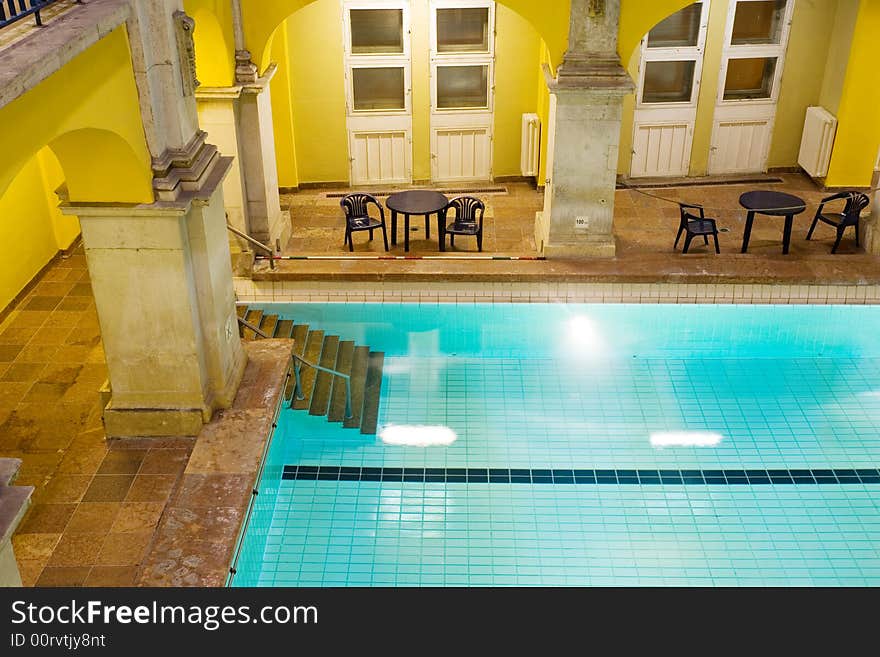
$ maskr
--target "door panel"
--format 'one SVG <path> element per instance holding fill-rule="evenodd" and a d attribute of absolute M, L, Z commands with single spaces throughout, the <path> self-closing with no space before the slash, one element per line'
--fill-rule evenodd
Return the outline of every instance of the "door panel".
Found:
<path fill-rule="evenodd" d="M 483 180 L 490 178 L 490 154 L 491 142 L 489 129 L 485 127 L 471 128 L 435 129 L 433 137 L 434 144 L 433 153 L 433 178 L 438 181 Z"/>
<path fill-rule="evenodd" d="M 410 144 L 406 133 L 401 131 L 393 132 L 351 132 L 352 174 L 352 185 L 409 182 L 407 150 Z"/>
<path fill-rule="evenodd" d="M 708 21 L 709 0 L 682 9 L 655 26 L 642 41 L 633 131 L 632 161 L 630 171 L 631 177 L 645 177 L 686 176 L 689 170 Z"/>
<path fill-rule="evenodd" d="M 716 122 L 709 168 L 711 174 L 759 172 L 765 169 L 772 131 L 772 120 L 731 120 Z"/>
<path fill-rule="evenodd" d="M 633 151 L 632 176 L 637 177 L 672 176 L 683 176 L 687 174 L 690 155 L 691 129 L 688 123 L 679 124 L 636 124 Z"/>

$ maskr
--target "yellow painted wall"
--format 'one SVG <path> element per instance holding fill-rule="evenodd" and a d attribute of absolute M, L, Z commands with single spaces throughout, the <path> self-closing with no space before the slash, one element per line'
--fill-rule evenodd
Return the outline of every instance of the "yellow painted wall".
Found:
<path fill-rule="evenodd" d="M 295 13 L 287 23 L 290 58 L 290 75 L 293 88 L 293 119 L 299 182 L 347 181 L 349 177 L 344 81 L 341 3 L 336 0 L 321 0 L 306 6 Z"/>
<path fill-rule="evenodd" d="M 768 161 L 768 167 L 787 167 L 796 166 L 806 107 L 819 103 L 826 60 L 836 8 L 836 0 L 818 0 L 813 2 L 797 2 L 794 10 L 788 51 L 781 83 L 776 123 Z M 730 0 L 713 0 L 710 5 L 709 21 L 689 173 L 693 176 L 706 175 L 708 166 L 712 128 L 717 98 L 725 28 Z M 635 95 L 625 97 L 621 137 L 621 144 L 618 173 L 628 174 L 631 166 Z M 626 64 L 633 79 L 637 79 L 640 54 L 637 47 Z"/>
<path fill-rule="evenodd" d="M 555 75 L 555 71 L 551 65 L 549 51 L 546 45 L 542 40 L 540 48 L 539 70 L 537 84 L 537 110 L 541 123 L 541 143 L 539 173 L 537 177 L 537 186 L 544 186 L 547 179 L 547 156 L 549 129 L 550 96 L 544 71 L 544 65 L 550 66 L 550 75 Z"/>
<path fill-rule="evenodd" d="M 878 65 L 880 54 L 880 0 L 861 0 L 839 109 L 837 113 L 839 124 L 826 185 L 833 187 L 866 187 L 870 185 L 880 142 L 880 84 L 878 80 Z"/>
<path fill-rule="evenodd" d="M 837 113 L 840 103 L 859 7 L 859 0 L 837 0 L 837 9 L 831 33 L 831 38 L 828 51 L 820 95 L 819 104 L 833 114 Z"/>
<path fill-rule="evenodd" d="M 25 164 L 46 144 L 50 145 L 61 163 L 67 179 L 71 199 L 75 201 L 118 202 L 153 202 L 150 158 L 144 135 L 127 37 L 124 28 L 120 27 L 75 58 L 60 70 L 0 110 L 0 143 L 4 154 L 0 162 L 0 197 Z"/>
<path fill-rule="evenodd" d="M 54 192 L 65 180 L 70 197 L 74 201 L 131 203 L 152 202 L 150 159 L 144 136 L 125 28 L 119 28 L 74 59 L 58 71 L 0 110 L 0 142 L 3 156 L 0 160 L 0 242 L 12 246 L 12 256 L 0 262 L 0 308 L 5 307 L 58 251 L 69 246 L 80 232 L 76 217 L 63 217 L 57 208 L 58 200 Z"/>
<path fill-rule="evenodd" d="M 278 69 L 270 85 L 278 179 L 280 187 L 297 187 L 299 182 L 294 131 L 293 100 L 293 89 L 291 77 L 291 64 L 287 23 L 285 22 L 277 30 L 272 42 L 272 61 L 278 65 Z"/>
<path fill-rule="evenodd" d="M 504 5 L 497 4 L 496 9 L 495 118 L 494 133 L 493 173 L 495 177 L 521 175 L 520 166 L 521 150 L 522 114 L 536 112 L 538 100 L 536 90 L 539 79 L 539 64 L 541 53 L 541 39 L 533 27 L 519 15 Z"/>
<path fill-rule="evenodd" d="M 822 73 L 824 72 L 837 5 L 834 0 L 825 0 L 821 2 L 796 2 L 793 15 L 773 134 L 768 160 L 768 168 L 797 166 L 798 156 L 807 106 L 819 105 L 822 87 Z"/>
<path fill-rule="evenodd" d="M 413 147 L 412 160 L 414 181 L 428 181 L 431 177 L 430 142 L 430 118 L 428 109 L 430 105 L 430 81 L 429 8 L 426 0 L 411 0 L 410 9 L 412 80 L 412 129 Z"/>
<path fill-rule="evenodd" d="M 80 234 L 80 225 L 77 217 L 63 215 L 58 206 L 58 198 L 55 192 L 62 186 L 66 184 L 64 173 L 56 156 L 49 148 L 43 148 L 36 156 L 40 168 L 43 184 L 40 196 L 45 199 L 52 224 L 57 249 L 68 249 Z"/>
<path fill-rule="evenodd" d="M 196 74 L 202 85 L 208 87 L 217 87 L 232 86 L 234 78 L 234 37 L 232 24 L 231 5 L 228 0 L 184 0 L 184 9 L 195 21 L 195 29 L 193 34 L 196 56 Z"/>
<path fill-rule="evenodd" d="M 63 180 L 60 166 L 52 153 L 46 148 L 25 163 L 0 199 L 0 243 L 12 246 L 9 253 L 15 256 L 0 259 L 0 309 L 5 308 L 55 254 L 61 248 L 68 248 L 79 233 L 78 223 L 75 218 L 61 216 L 57 208 L 57 197 L 49 190 L 56 188 Z"/>

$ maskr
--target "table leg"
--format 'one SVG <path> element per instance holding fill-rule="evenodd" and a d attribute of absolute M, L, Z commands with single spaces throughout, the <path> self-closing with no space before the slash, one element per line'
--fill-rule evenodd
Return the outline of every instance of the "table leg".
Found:
<path fill-rule="evenodd" d="M 405 252 L 409 252 L 410 232 L 410 214 L 404 214 L 405 220 L 404 229 L 405 227 Z"/>
<path fill-rule="evenodd" d="M 439 247 L 439 251 L 445 252 L 445 224 L 446 214 L 445 210 L 441 210 L 437 212 L 438 229 Z"/>
<path fill-rule="evenodd" d="M 743 236 L 743 240 L 742 244 L 741 253 L 746 253 L 748 248 L 752 226 L 754 220 L 755 212 L 750 210 L 747 215 L 746 223 Z"/>
<path fill-rule="evenodd" d="M 426 214 L 425 217 L 425 221 L 426 239 L 430 240 L 430 214 Z"/>
<path fill-rule="evenodd" d="M 785 216 L 785 220 L 783 236 L 783 254 L 788 254 L 789 250 L 791 235 L 793 220 L 793 215 L 790 214 Z"/>
<path fill-rule="evenodd" d="M 397 242 L 397 212 L 393 210 L 391 212 L 391 244 L 396 246 Z"/>

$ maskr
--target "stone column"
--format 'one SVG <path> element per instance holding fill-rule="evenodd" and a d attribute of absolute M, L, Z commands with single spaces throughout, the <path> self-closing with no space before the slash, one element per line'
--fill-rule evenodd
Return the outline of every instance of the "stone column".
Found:
<path fill-rule="evenodd" d="M 623 97 L 633 91 L 634 84 L 622 66 L 616 50 L 620 5 L 620 0 L 572 0 L 569 47 L 554 79 L 545 71 L 551 96 L 548 141 L 548 178 L 545 189 L 545 207 L 536 217 L 536 246 L 547 258 L 614 257 L 616 250 L 613 228 L 614 201 Z"/>
<path fill-rule="evenodd" d="M 192 39 L 193 22 L 183 13 L 180 0 L 135 0 L 128 26 L 146 138 L 152 157 L 154 203 L 135 205 L 95 205 L 73 197 L 62 204 L 63 213 L 79 216 L 110 378 L 110 400 L 103 413 L 107 437 L 166 436 L 196 435 L 215 409 L 230 406 L 243 373 L 246 359 L 238 334 L 222 185 L 231 165 L 231 158 L 221 156 L 198 127 L 194 92 L 197 86 Z"/>
<path fill-rule="evenodd" d="M 238 81 L 242 84 L 242 93 L 239 106 L 239 128 L 241 151 L 241 162 L 246 186 L 248 218 L 251 236 L 274 249 L 278 241 L 284 249 L 291 233 L 290 215 L 281 211 L 275 150 L 270 89 L 269 84 L 276 70 L 276 65 L 272 63 L 264 75 L 249 82 Z"/>
<path fill-rule="evenodd" d="M 241 148 L 239 140 L 239 101 L 242 91 L 240 86 L 210 88 L 200 87 L 195 94 L 197 101 L 200 126 L 208 133 L 210 140 L 216 144 L 221 154 L 233 158 L 233 168 L 223 185 L 223 193 L 228 223 L 245 234 L 250 234 L 245 188 L 244 172 L 241 166 Z M 235 275 L 248 276 L 253 269 L 254 255 L 246 241 L 229 232 L 228 236 L 232 260 L 233 271 Z"/>
<path fill-rule="evenodd" d="M 261 76 L 245 45 L 239 0 L 231 0 L 235 45 L 235 70 L 236 84 L 241 86 L 242 94 L 239 103 L 239 140 L 241 148 L 240 165 L 244 175 L 250 235 L 273 249 L 278 242 L 283 249 L 290 237 L 291 227 L 289 214 L 281 211 L 280 204 L 270 89 L 270 82 L 277 68 L 276 64 L 271 64 Z"/>
<path fill-rule="evenodd" d="M 68 201 L 62 205 L 62 212 L 79 216 L 110 378 L 111 399 L 103 414 L 107 437 L 164 436 L 195 436 L 216 410 L 231 405 L 244 369 L 245 357 L 238 334 L 222 186 L 232 160 L 220 156 L 215 147 L 205 145 L 202 132 L 193 147 L 189 168 L 203 171 L 195 180 L 180 181 L 176 198 L 135 206 L 96 206 Z M 211 159 L 202 165 L 196 161 L 207 150 Z"/>

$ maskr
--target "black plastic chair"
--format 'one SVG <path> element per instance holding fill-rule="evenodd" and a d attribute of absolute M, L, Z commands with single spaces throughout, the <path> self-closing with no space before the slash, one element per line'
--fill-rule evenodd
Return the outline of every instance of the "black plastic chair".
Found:
<path fill-rule="evenodd" d="M 381 228 L 383 235 L 385 250 L 389 251 L 385 220 L 384 209 L 375 197 L 365 193 L 351 193 L 341 199 L 340 204 L 344 212 L 346 221 L 345 244 L 348 244 L 350 251 L 354 250 L 353 246 L 352 233 L 369 230 L 369 238 L 372 242 L 374 230 Z M 375 205 L 379 209 L 380 219 L 375 219 L 369 215 L 369 204 Z"/>
<path fill-rule="evenodd" d="M 683 232 L 686 236 L 682 253 L 687 253 L 694 236 L 703 236 L 705 245 L 709 244 L 708 238 L 711 234 L 714 238 L 716 254 L 720 254 L 717 225 L 715 219 L 705 217 L 704 208 L 700 205 L 680 203 L 680 223 L 674 246 L 675 250 Z M 697 210 L 697 215 L 692 211 Z"/>
<path fill-rule="evenodd" d="M 482 236 L 485 205 L 481 200 L 470 196 L 461 196 L 452 199 L 446 209 L 447 214 L 450 210 L 454 211 L 453 221 L 446 226 L 445 230 L 450 236 L 450 245 L 454 246 L 455 235 L 461 235 L 476 236 L 478 251 L 482 252 Z"/>
<path fill-rule="evenodd" d="M 835 227 L 837 232 L 836 239 L 831 251 L 832 254 L 836 253 L 842 238 L 844 230 L 852 225 L 855 230 L 855 246 L 860 247 L 859 228 L 860 214 L 870 203 L 869 197 L 861 192 L 848 191 L 835 194 L 822 199 L 805 240 L 810 240 L 819 221 Z M 841 212 L 825 212 L 825 204 L 844 199 L 845 204 Z"/>

